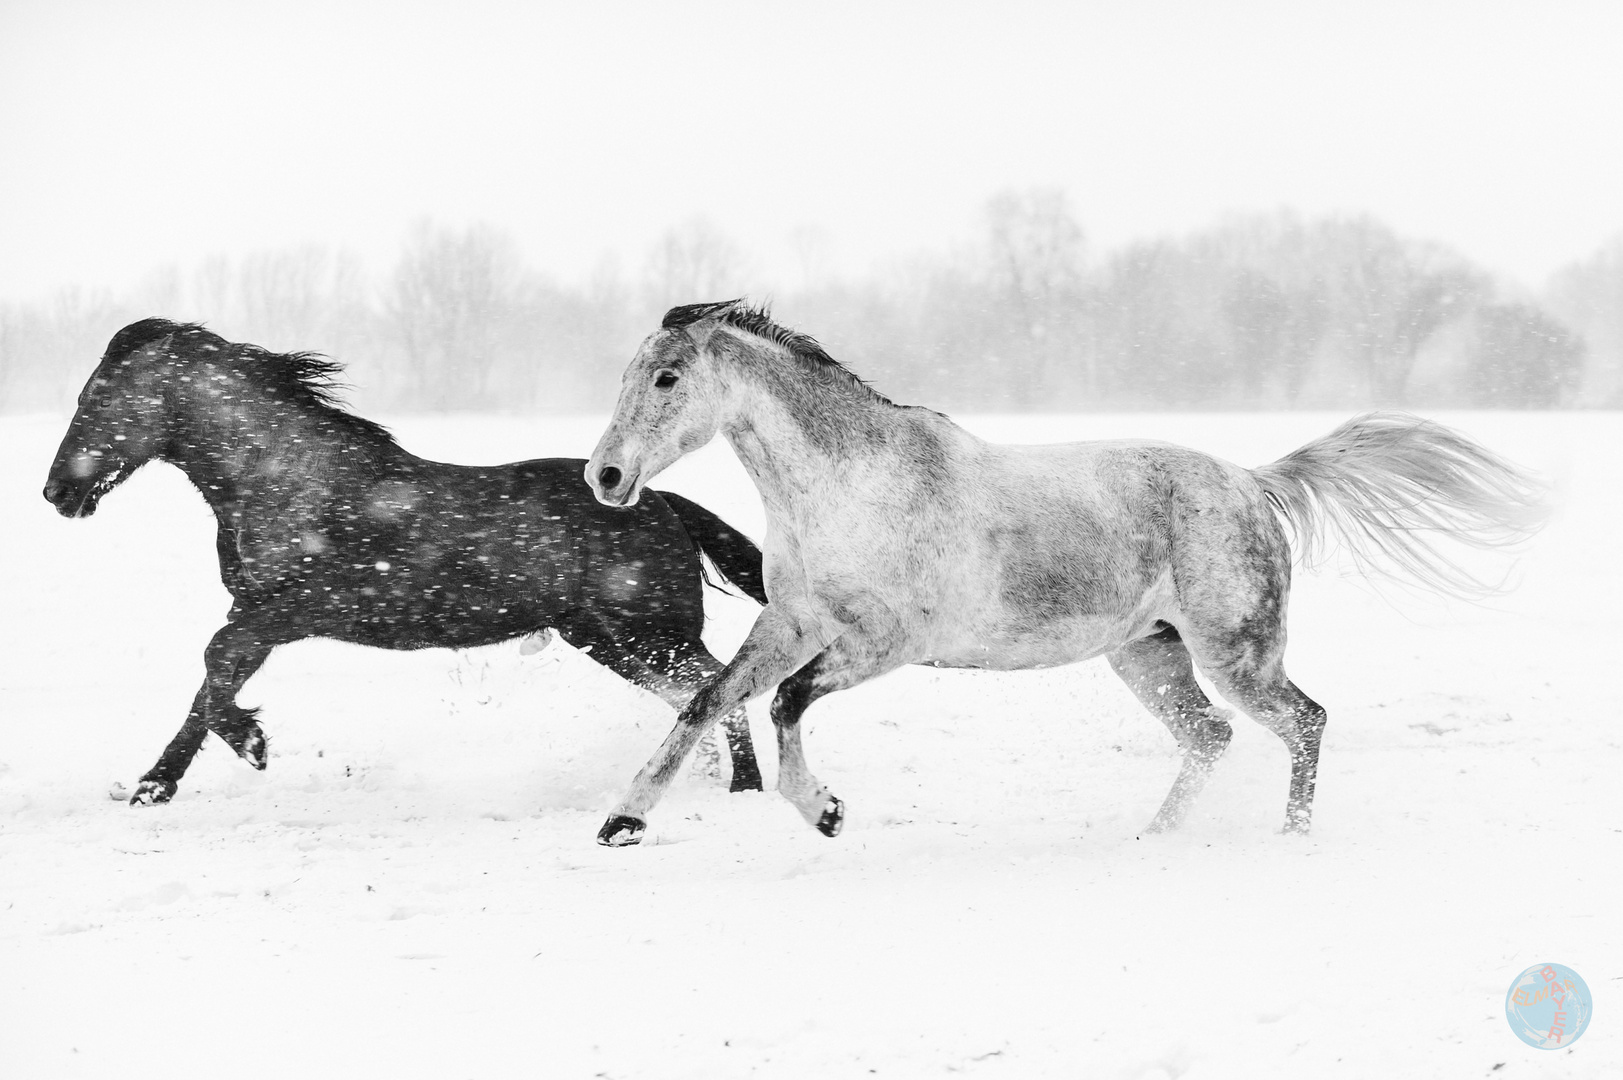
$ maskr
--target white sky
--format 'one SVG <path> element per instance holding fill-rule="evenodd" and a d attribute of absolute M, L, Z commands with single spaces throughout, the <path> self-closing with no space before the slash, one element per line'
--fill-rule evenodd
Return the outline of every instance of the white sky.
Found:
<path fill-rule="evenodd" d="M 661 232 L 694 216 L 708 217 L 758 258 L 763 291 L 794 278 L 793 234 L 820 235 L 831 271 L 854 273 L 966 236 L 986 198 L 1002 187 L 1062 186 L 1096 246 L 1210 225 L 1230 210 L 1369 211 L 1406 234 L 1441 240 L 1488 267 L 1531 285 L 1623 231 L 1623 2 L 1229 2 L 804 4 L 572 3 L 115 2 L 0 0 L 0 300 L 36 300 L 63 284 L 127 286 L 155 268 L 311 241 L 356 250 L 374 267 L 388 266 L 413 220 L 487 221 L 514 234 L 530 263 L 568 280 L 584 279 L 609 256 L 633 271 Z"/>

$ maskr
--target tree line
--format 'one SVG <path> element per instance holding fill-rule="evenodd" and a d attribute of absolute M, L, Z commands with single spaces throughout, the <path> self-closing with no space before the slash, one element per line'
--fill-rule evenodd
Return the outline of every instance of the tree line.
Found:
<path fill-rule="evenodd" d="M 1183 237 L 1147 240 L 1097 254 L 1060 191 L 1032 190 L 1003 193 L 985 205 L 974 240 L 949 253 L 921 254 L 860 281 L 814 275 L 773 297 L 778 319 L 820 337 L 831 353 L 895 400 L 959 411 L 1159 409 L 1615 407 L 1623 405 L 1623 237 L 1558 273 L 1538 293 L 1513 287 L 1439 245 L 1403 237 L 1368 216 L 1303 220 L 1292 214 L 1240 217 Z M 0 408 L 12 412 L 67 408 L 113 330 L 147 314 L 206 323 L 226 336 L 280 350 L 311 349 L 343 361 L 366 409 L 567 412 L 607 410 L 630 352 L 670 305 L 749 294 L 761 300 L 743 247 L 713 227 L 697 220 L 666 234 L 634 275 L 608 266 L 581 283 L 564 284 L 528 267 L 511 236 L 487 224 L 458 229 L 422 223 L 410 233 L 390 271 L 372 278 L 352 256 L 324 247 L 301 247 L 159 272 L 127 295 L 66 289 L 44 304 L 0 304 Z M 805 262 L 815 263 L 815 237 L 810 237 Z"/>

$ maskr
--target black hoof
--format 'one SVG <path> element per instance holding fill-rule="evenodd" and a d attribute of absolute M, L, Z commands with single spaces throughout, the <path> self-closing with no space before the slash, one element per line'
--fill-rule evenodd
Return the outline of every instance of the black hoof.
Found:
<path fill-rule="evenodd" d="M 139 782 L 129 801 L 130 806 L 163 804 L 170 801 L 178 789 L 178 784 L 172 781 L 144 779 Z"/>
<path fill-rule="evenodd" d="M 735 793 L 745 791 L 763 791 L 762 778 L 757 768 L 751 767 L 747 769 L 740 769 L 735 765 L 730 783 L 730 792 Z"/>
<path fill-rule="evenodd" d="M 617 814 L 610 817 L 597 834 L 597 842 L 603 846 L 620 847 L 637 845 L 641 840 L 647 824 L 641 820 L 627 815 Z"/>
<path fill-rule="evenodd" d="M 830 838 L 837 836 L 843 827 L 843 801 L 831 795 L 816 825 L 819 832 Z"/>
<path fill-rule="evenodd" d="M 222 732 L 222 736 L 235 753 L 259 771 L 264 771 L 268 763 L 268 742 L 262 731 L 256 723 L 250 723 L 242 728 L 227 732 Z"/>

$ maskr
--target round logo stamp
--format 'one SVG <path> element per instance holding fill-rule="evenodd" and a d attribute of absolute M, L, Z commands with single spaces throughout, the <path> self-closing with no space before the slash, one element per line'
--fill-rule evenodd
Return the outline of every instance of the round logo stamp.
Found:
<path fill-rule="evenodd" d="M 1579 1038 L 1588 1025 L 1592 1012 L 1592 997 L 1589 988 L 1573 970 L 1563 965 L 1546 963 L 1529 967 L 1514 979 L 1506 996 L 1506 1016 L 1512 1030 L 1527 1045 L 1542 1049 L 1558 1049 L 1569 1046 Z"/>

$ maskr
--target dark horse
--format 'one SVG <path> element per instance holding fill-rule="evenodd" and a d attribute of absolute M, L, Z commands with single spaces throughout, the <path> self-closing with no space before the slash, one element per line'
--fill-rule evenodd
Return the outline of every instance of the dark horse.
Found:
<path fill-rule="evenodd" d="M 765 603 L 760 550 L 715 515 L 683 497 L 661 492 L 629 511 L 604 508 L 579 482 L 584 460 L 545 459 L 485 468 L 426 461 L 405 451 L 381 426 L 340 409 L 334 395 L 335 361 L 310 353 L 279 354 L 227 340 L 201 327 L 152 318 L 118 331 L 83 391 L 44 488 L 44 496 L 66 517 L 84 517 L 133 470 L 154 458 L 178 465 L 207 500 L 218 522 L 217 549 L 223 583 L 234 599 L 230 613 L 205 650 L 206 676 L 184 724 L 137 787 L 131 803 L 167 802 L 210 730 L 258 770 L 266 766 L 266 740 L 252 710 L 236 705 L 237 693 L 277 646 L 315 636 L 392 649 L 481 646 L 552 628 L 620 676 L 680 708 L 721 665 L 701 644 L 703 556 L 758 602 Z M 742 709 L 727 718 L 733 790 L 760 789 L 760 778 Z"/>

